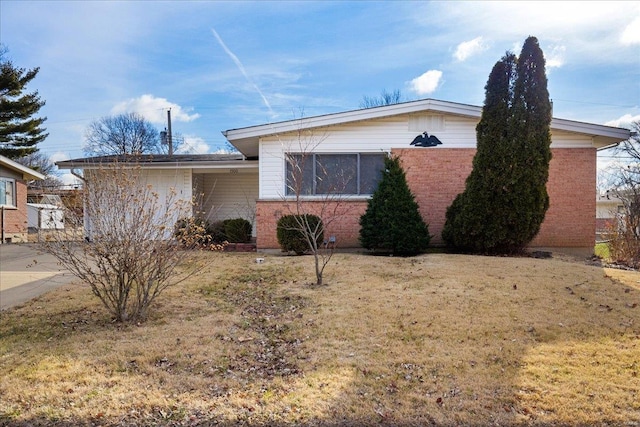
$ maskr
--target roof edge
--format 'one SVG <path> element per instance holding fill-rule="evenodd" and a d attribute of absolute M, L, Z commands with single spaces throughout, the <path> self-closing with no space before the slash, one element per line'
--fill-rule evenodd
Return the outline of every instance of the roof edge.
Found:
<path fill-rule="evenodd" d="M 328 126 L 339 124 L 380 118 L 404 114 L 426 111 L 434 111 L 471 117 L 481 117 L 482 107 L 433 99 L 429 98 L 421 100 L 412 101 L 382 106 L 321 115 L 246 127 L 226 130 L 221 133 L 230 141 L 294 131 L 304 129 Z"/>
<path fill-rule="evenodd" d="M 261 137 L 303 130 L 387 117 L 398 115 L 432 111 L 436 113 L 449 114 L 480 119 L 482 115 L 482 107 L 459 103 L 428 98 L 420 100 L 370 108 L 353 110 L 316 116 L 227 130 L 222 133 L 229 142 L 241 152 L 249 157 L 257 155 L 258 142 Z M 592 137 L 594 148 L 603 149 L 614 145 L 629 138 L 631 134 L 629 130 L 622 128 L 557 118 L 552 118 L 550 125 L 551 130 L 560 130 L 588 135 Z"/>
<path fill-rule="evenodd" d="M 43 180 L 47 177 L 46 176 L 32 169 L 10 159 L 4 156 L 0 155 L 0 163 L 4 163 L 11 169 L 21 172 L 23 175 L 24 179 Z"/>
<path fill-rule="evenodd" d="M 173 156 L 161 155 L 149 155 L 129 157 L 117 156 L 99 156 L 67 160 L 55 162 L 59 169 L 95 169 L 115 164 L 138 166 L 148 169 L 187 168 L 233 167 L 246 168 L 257 167 L 257 161 L 249 159 L 240 154 L 204 154 L 202 155 L 177 155 Z"/>

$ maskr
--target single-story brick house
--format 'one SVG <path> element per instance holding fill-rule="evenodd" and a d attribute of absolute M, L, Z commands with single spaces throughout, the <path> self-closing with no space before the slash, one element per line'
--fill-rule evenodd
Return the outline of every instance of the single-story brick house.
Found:
<path fill-rule="evenodd" d="M 174 186 L 180 189 L 181 197 L 189 198 L 204 193 L 202 210 L 211 220 L 242 216 L 252 221 L 258 249 L 277 248 L 276 223 L 280 216 L 288 213 L 296 195 L 288 184 L 293 172 L 290 159 L 303 156 L 313 158 L 303 172 L 302 192 L 295 192 L 310 206 L 321 204 L 328 187 L 337 176 L 349 176 L 350 181 L 342 187 L 341 205 L 348 207 L 343 215 L 332 223 L 328 232 L 335 237 L 340 247 L 358 247 L 359 221 L 374 188 L 384 155 L 393 154 L 401 158 L 411 188 L 436 245 L 443 243 L 440 236 L 445 220 L 445 212 L 457 194 L 463 191 L 476 149 L 476 126 L 482 114 L 482 107 L 429 99 L 228 130 L 222 133 L 242 155 L 236 156 L 201 155 L 181 156 L 148 156 L 140 163 L 160 187 Z M 579 249 L 589 253 L 593 250 L 596 222 L 596 151 L 630 138 L 630 132 L 625 129 L 553 118 L 551 125 L 553 158 L 551 162 L 548 186 L 550 206 L 539 234 L 531 244 L 536 247 Z M 90 158 L 59 162 L 58 167 L 65 169 L 95 168 L 109 159 Z M 437 137 L 436 144 L 421 135 L 425 134 Z"/>
<path fill-rule="evenodd" d="M 1 235 L 0 239 L 0 243 L 15 243 L 28 241 L 27 198 L 27 182 L 33 180 L 40 180 L 45 179 L 45 176 L 38 172 L 0 155 L 0 231 Z"/>

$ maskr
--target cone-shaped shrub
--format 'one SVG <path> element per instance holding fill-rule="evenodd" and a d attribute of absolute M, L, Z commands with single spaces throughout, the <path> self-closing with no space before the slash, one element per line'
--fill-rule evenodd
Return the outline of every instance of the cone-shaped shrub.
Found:
<path fill-rule="evenodd" d="M 377 188 L 368 202 L 367 211 L 360 217 L 360 242 L 363 247 L 376 252 L 404 256 L 414 255 L 423 252 L 428 246 L 430 239 L 427 225 L 421 217 L 416 201 L 407 184 L 405 173 L 401 166 L 399 158 L 395 157 L 385 159 L 385 166 L 382 177 Z"/>
<path fill-rule="evenodd" d="M 473 169 L 467 180 L 464 192 L 458 195 L 447 211 L 442 237 L 446 243 L 457 250 L 493 254 L 506 254 L 520 252 L 537 235 L 549 204 L 549 200 L 546 188 L 550 157 L 550 131 L 551 109 L 544 66 L 544 58 L 536 37 L 529 37 L 525 42 L 519 59 L 509 52 L 493 67 L 485 88 L 486 95 L 481 119 L 476 128 L 477 136 L 477 151 L 473 161 Z"/>

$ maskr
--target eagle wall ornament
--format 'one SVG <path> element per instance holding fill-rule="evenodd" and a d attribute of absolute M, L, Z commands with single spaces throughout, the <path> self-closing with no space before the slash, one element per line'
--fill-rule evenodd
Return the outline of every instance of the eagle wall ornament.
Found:
<path fill-rule="evenodd" d="M 434 147 L 443 143 L 435 136 L 430 134 L 430 137 L 426 131 L 416 137 L 409 145 L 414 145 L 417 147 Z"/>

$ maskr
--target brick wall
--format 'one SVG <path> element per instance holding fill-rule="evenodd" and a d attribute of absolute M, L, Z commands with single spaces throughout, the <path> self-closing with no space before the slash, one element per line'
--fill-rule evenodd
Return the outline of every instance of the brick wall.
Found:
<path fill-rule="evenodd" d="M 595 210 L 596 150 L 592 148 L 582 149 L 553 149 L 547 188 L 550 199 L 550 205 L 538 236 L 532 241 L 531 246 L 542 247 L 593 248 L 595 236 Z M 430 232 L 433 236 L 432 245 L 442 244 L 441 233 L 444 225 L 446 209 L 458 193 L 464 190 L 466 178 L 472 169 L 472 160 L 475 153 L 475 149 L 399 149 L 392 152 L 400 157 L 411 189 L 415 196 L 424 219 L 429 225 Z"/>
<path fill-rule="evenodd" d="M 596 216 L 596 201 L 594 195 L 596 191 L 596 150 L 591 147 L 581 149 L 556 149 L 552 150 L 553 157 L 550 164 L 549 178 L 547 187 L 550 198 L 550 205 L 539 233 L 530 246 L 564 247 L 593 249 L 595 240 Z"/>
<path fill-rule="evenodd" d="M 18 242 L 27 242 L 27 220 L 26 193 L 27 191 L 25 182 L 16 179 L 16 197 L 18 209 L 4 209 L 4 223 L 0 225 L 3 227 L 5 241 Z"/>
<path fill-rule="evenodd" d="M 465 187 L 465 181 L 472 169 L 472 161 L 476 150 L 471 148 L 467 149 L 444 149 L 411 148 L 392 150 L 392 154 L 399 156 L 406 174 L 409 186 L 420 208 L 420 213 L 429 227 L 429 231 L 432 236 L 431 245 L 437 245 L 442 244 L 441 233 L 444 226 L 446 209 L 450 206 L 454 199 Z"/>
<path fill-rule="evenodd" d="M 331 221 L 325 223 L 326 230 L 325 237 L 336 236 L 337 247 L 346 248 L 359 247 L 358 237 L 360 228 L 359 223 L 359 218 L 366 211 L 367 202 L 363 200 L 353 201 L 344 200 L 339 202 L 306 202 L 305 212 L 314 213 Z M 295 212 L 295 203 L 288 204 L 283 201 L 257 201 L 256 206 L 256 245 L 258 249 L 279 248 L 276 233 L 277 222 L 280 217 Z M 324 215 L 319 214 L 324 205 L 326 212 L 332 213 Z"/>
<path fill-rule="evenodd" d="M 541 247 L 593 248 L 595 236 L 595 208 L 596 150 L 592 148 L 575 149 L 553 149 L 548 186 L 550 205 L 538 236 L 532 241 L 532 246 Z M 442 244 L 441 234 L 445 221 L 446 210 L 456 196 L 464 190 L 466 178 L 471 171 L 475 149 L 443 149 L 408 148 L 392 150 L 392 154 L 400 157 L 407 176 L 407 181 L 419 205 L 422 216 L 429 225 L 432 245 Z M 328 233 L 337 237 L 340 247 L 358 247 L 359 219 L 366 209 L 366 201 L 343 202 L 340 207 L 343 211 L 334 223 L 329 224 Z M 284 201 L 257 201 L 257 248 L 277 248 L 276 223 L 279 217 L 291 212 Z M 311 211 L 320 209 L 322 202 L 308 202 L 311 206 Z"/>

